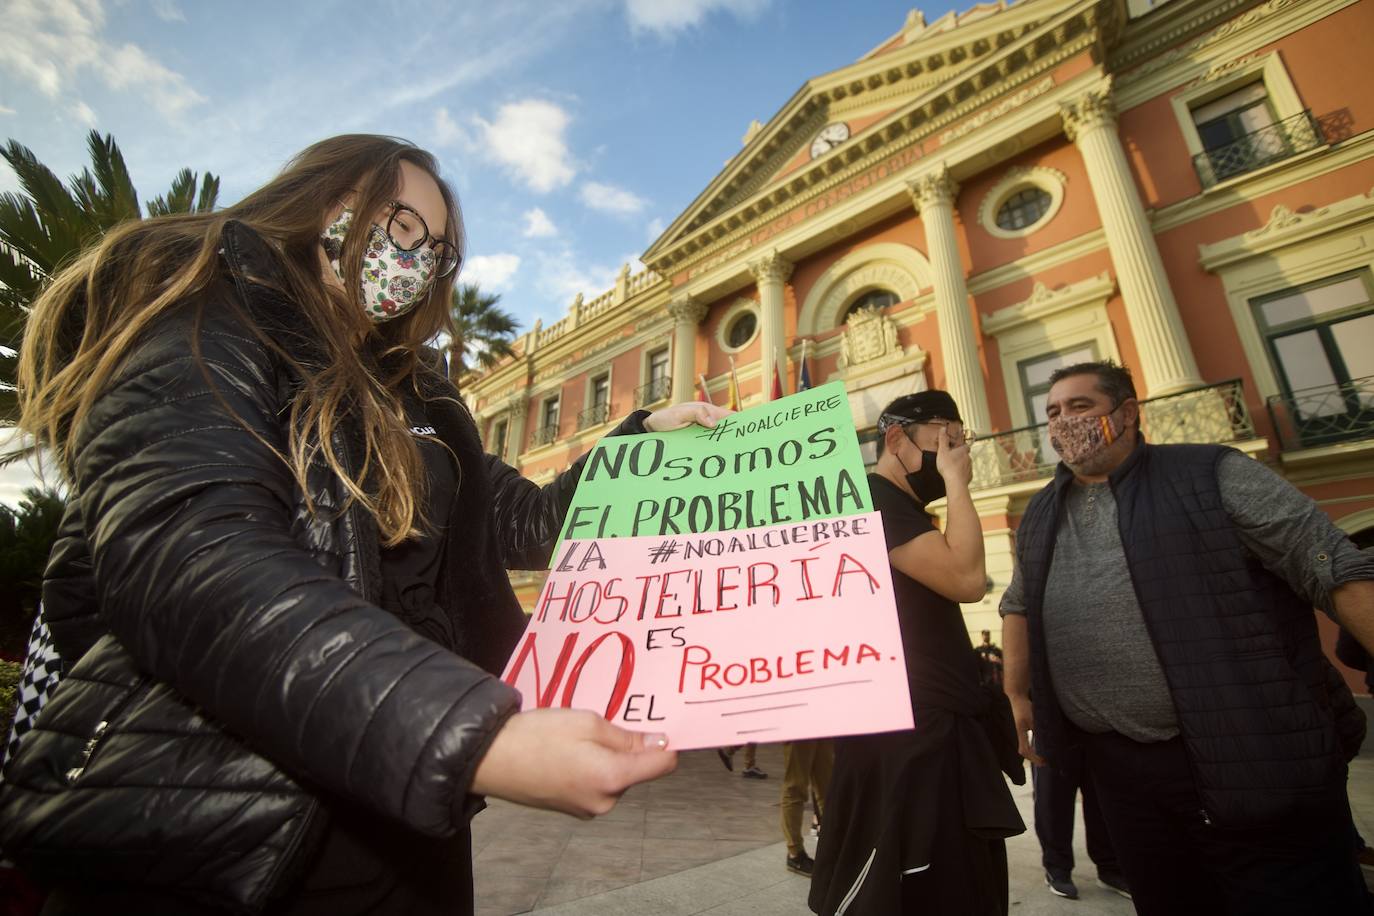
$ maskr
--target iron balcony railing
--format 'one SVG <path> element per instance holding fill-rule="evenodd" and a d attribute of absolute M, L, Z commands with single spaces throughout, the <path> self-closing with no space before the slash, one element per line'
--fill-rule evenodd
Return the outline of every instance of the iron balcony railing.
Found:
<path fill-rule="evenodd" d="M 671 391 L 671 379 L 667 377 L 659 377 L 652 380 L 646 384 L 638 387 L 635 392 L 635 399 L 636 407 L 640 408 L 667 399 Z"/>
<path fill-rule="evenodd" d="M 1235 379 L 1141 401 L 1141 426 L 1147 441 L 1159 444 L 1182 443 L 1225 443 L 1255 438 L 1254 424 L 1245 405 L 1241 380 Z M 1037 424 L 975 440 L 971 447 L 974 489 L 995 487 L 1050 477 L 1059 459 L 1049 442 L 1047 424 Z"/>
<path fill-rule="evenodd" d="M 1298 114 L 1243 136 L 1233 142 L 1204 152 L 1193 157 L 1194 165 L 1203 187 L 1208 189 L 1222 181 L 1313 149 L 1326 142 L 1320 123 L 1306 110 Z"/>
<path fill-rule="evenodd" d="M 1277 395 L 1269 397 L 1266 405 L 1282 450 L 1314 447 L 1365 438 L 1374 438 L 1374 376 L 1367 376 L 1344 383 L 1301 389 L 1289 395 Z"/>
<path fill-rule="evenodd" d="M 607 422 L 610 414 L 610 403 L 600 403 L 581 411 L 578 415 L 577 421 L 579 430 L 587 429 Z"/>
<path fill-rule="evenodd" d="M 542 426 L 535 429 L 532 434 L 531 447 L 537 447 L 547 445 L 555 441 L 558 437 L 558 424 L 555 423 Z"/>

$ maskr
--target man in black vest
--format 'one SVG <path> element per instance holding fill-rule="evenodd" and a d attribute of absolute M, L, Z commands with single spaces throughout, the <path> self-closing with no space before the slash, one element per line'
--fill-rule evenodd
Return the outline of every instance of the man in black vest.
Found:
<path fill-rule="evenodd" d="M 1374 565 L 1309 499 L 1260 463 L 1229 447 L 1213 445 L 1147 445 L 1139 433 L 1139 403 L 1128 371 L 1109 363 L 1085 363 L 1057 370 L 1047 400 L 1050 441 L 1062 459 L 1052 483 L 1032 499 L 1017 530 L 1017 572 L 1003 599 L 1005 688 L 1013 704 L 1023 755 L 1039 764 L 1066 760 L 1081 751 L 1139 914 L 1268 914 L 1368 912 L 1363 883 L 1351 851 L 1345 763 L 1332 710 L 1330 667 L 1318 642 L 1313 606 L 1330 613 L 1368 648 L 1374 646 Z"/>

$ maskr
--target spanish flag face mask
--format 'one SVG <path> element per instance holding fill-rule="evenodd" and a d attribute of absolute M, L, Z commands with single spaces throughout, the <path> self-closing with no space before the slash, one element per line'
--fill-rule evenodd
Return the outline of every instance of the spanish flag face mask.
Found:
<path fill-rule="evenodd" d="M 1058 416 L 1048 421 L 1048 432 L 1051 445 L 1067 465 L 1077 468 L 1087 466 L 1121 436 L 1124 427 L 1115 417 L 1118 409 L 1114 408 L 1109 414 L 1094 416 Z"/>

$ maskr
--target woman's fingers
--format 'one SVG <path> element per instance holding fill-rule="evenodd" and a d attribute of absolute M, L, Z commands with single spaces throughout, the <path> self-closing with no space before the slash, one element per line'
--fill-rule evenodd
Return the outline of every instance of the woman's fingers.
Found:
<path fill-rule="evenodd" d="M 649 432 L 664 432 L 685 427 L 694 423 L 707 428 L 713 428 L 720 419 L 732 413 L 730 409 L 703 402 L 683 402 L 656 411 L 644 420 L 643 425 Z"/>
<path fill-rule="evenodd" d="M 543 709 L 520 713 L 508 720 L 479 764 L 471 791 L 535 807 L 553 809 L 584 818 L 608 812 L 625 790 L 636 784 L 668 774 L 676 767 L 677 753 L 666 750 L 666 736 L 633 732 L 612 725 L 593 712 L 563 709 Z"/>

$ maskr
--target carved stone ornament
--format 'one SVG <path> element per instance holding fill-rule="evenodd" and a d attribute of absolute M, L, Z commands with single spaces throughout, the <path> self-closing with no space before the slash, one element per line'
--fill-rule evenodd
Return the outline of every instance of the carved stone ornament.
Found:
<path fill-rule="evenodd" d="M 936 171 L 907 181 L 907 188 L 914 206 L 918 213 L 935 204 L 952 205 L 959 191 L 959 186 L 949 175 L 947 169 L 943 167 Z"/>
<path fill-rule="evenodd" d="M 683 295 L 671 300 L 666 309 L 676 322 L 681 324 L 698 325 L 707 313 L 707 307 L 697 300 L 688 295 Z"/>
<path fill-rule="evenodd" d="M 858 310 L 848 318 L 841 344 L 841 353 L 838 365 L 841 369 L 851 366 L 879 360 L 891 354 L 899 352 L 897 324 L 879 307 L 873 306 Z"/>
<path fill-rule="evenodd" d="M 1060 111 L 1066 135 L 1072 141 L 1076 141 L 1079 134 L 1088 129 L 1100 126 L 1114 126 L 1116 115 L 1111 95 L 1111 87 L 1108 83 L 1102 87 L 1086 91 L 1075 99 L 1060 104 Z"/>
<path fill-rule="evenodd" d="M 785 282 L 790 278 L 794 265 L 775 251 L 773 251 L 748 263 L 748 268 L 759 285 L 769 282 Z"/>

